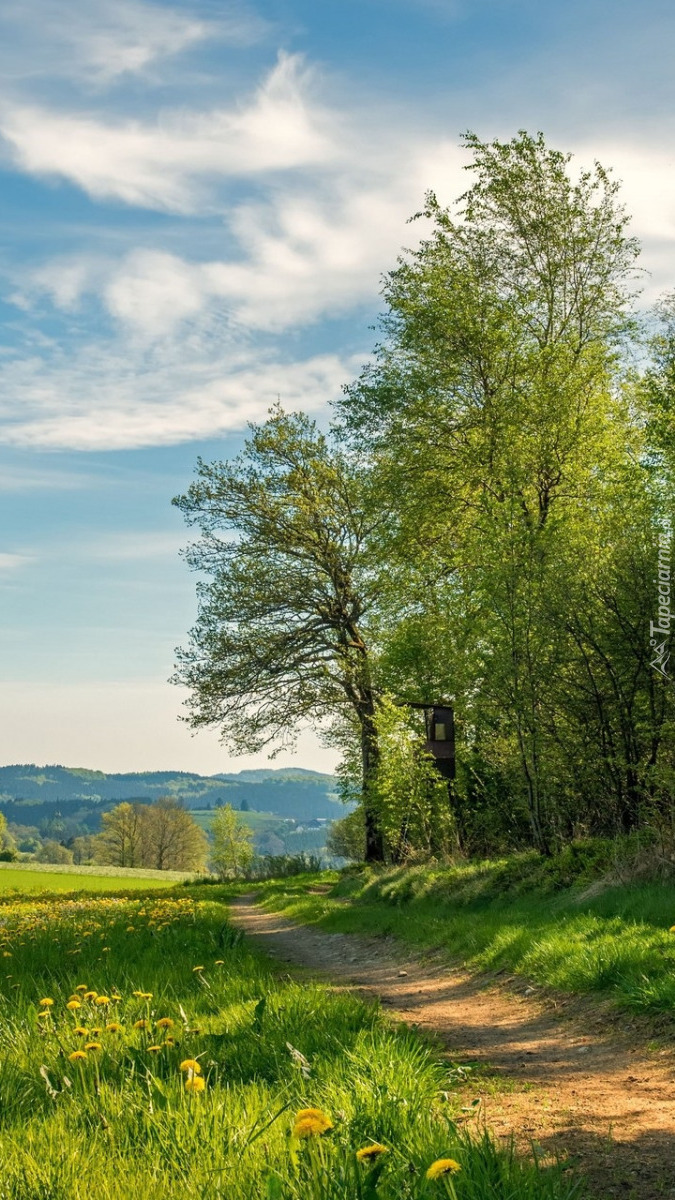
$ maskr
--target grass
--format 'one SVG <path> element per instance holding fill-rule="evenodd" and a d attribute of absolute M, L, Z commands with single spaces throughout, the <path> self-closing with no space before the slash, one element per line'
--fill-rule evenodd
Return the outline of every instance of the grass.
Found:
<path fill-rule="evenodd" d="M 450 867 L 417 867 L 323 875 L 265 884 L 261 889 L 264 904 L 302 922 L 315 923 L 329 931 L 394 936 L 413 949 L 438 950 L 476 970 L 510 969 L 537 983 L 571 993 L 605 993 L 627 1010 L 675 1013 L 675 934 L 668 931 L 675 922 L 675 887 L 671 884 L 637 884 L 607 888 L 596 894 L 578 887 L 532 893 L 527 887 L 504 887 L 504 863 L 476 863 Z M 308 892 L 321 882 L 332 886 L 328 895 Z"/>
<path fill-rule="evenodd" d="M 20 898 L 0 901 L 0 1200 L 128 1200 L 129 1195 L 153 1200 L 422 1200 L 447 1196 L 462 1200 L 570 1200 L 576 1185 L 561 1168 L 524 1162 L 486 1137 L 471 1139 L 453 1123 L 458 1074 L 412 1031 L 392 1027 L 377 1009 L 352 996 L 278 975 L 278 967 L 251 953 L 227 921 L 226 891 L 212 886 L 136 897 Z M 462 1169 L 434 1180 L 425 1177 L 430 1164 L 440 1158 L 452 1158 Z M 356 1150 L 379 1143 L 387 1149 L 371 1161 L 357 1162 Z M 321 1110 L 306 1126 L 295 1127 L 302 1108 Z M 310 1130 L 331 1124 L 324 1137 Z"/>
<path fill-rule="evenodd" d="M 172 887 L 175 883 L 194 878 L 194 873 L 168 872 L 141 869 L 89 866 L 75 866 L 70 864 L 4 863 L 0 865 L 0 893 L 10 891 L 29 893 L 40 891 L 53 893 L 83 890 L 90 892 L 107 892 L 119 890 L 122 882 L 125 890 Z"/>

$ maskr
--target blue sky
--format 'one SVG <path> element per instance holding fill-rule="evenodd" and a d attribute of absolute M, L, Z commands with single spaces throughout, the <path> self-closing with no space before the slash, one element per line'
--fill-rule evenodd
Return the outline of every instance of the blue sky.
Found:
<path fill-rule="evenodd" d="M 509 137 L 519 128 L 542 129 L 553 144 L 614 167 L 643 245 L 645 304 L 675 283 L 675 11 L 671 3 L 574 0 L 551 6 L 522 0 L 269 0 L 256 5 L 137 3 L 133 0 L 27 0 L 0 10 L 0 602 L 0 761 L 62 762 L 114 770 L 172 767 L 208 772 L 262 763 L 262 758 L 231 759 L 213 734 L 193 738 L 177 721 L 182 696 L 165 681 L 195 615 L 194 580 L 177 555 L 187 536 L 169 499 L 188 485 L 196 459 L 234 454 L 248 420 L 262 418 L 275 399 L 320 415 L 369 355 L 381 275 L 417 234 L 406 222 L 430 187 L 448 204 L 465 188 L 459 134 L 470 127 L 483 137 Z M 303 732 L 296 759 L 284 752 L 276 762 L 330 769 L 335 757 Z"/>

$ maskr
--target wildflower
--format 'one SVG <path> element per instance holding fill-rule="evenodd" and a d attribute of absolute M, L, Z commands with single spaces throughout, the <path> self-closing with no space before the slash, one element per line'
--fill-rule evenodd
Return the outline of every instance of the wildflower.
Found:
<path fill-rule="evenodd" d="M 84 1000 L 95 1000 L 97 996 L 96 992 L 92 990 L 84 992 Z"/>
<path fill-rule="evenodd" d="M 91 1028 L 91 1034 L 96 1037 L 101 1035 L 102 1031 L 101 1027 Z"/>
<path fill-rule="evenodd" d="M 200 965 L 193 967 L 193 973 L 198 972 L 200 972 L 204 970 L 204 966 L 203 965 Z"/>
<path fill-rule="evenodd" d="M 106 1030 L 109 1032 L 115 1033 L 122 1030 L 122 1025 L 118 1022 L 113 1022 L 106 1023 Z"/>
<path fill-rule="evenodd" d="M 66 1008 L 71 1011 L 75 1011 L 81 1007 L 81 1003 L 78 998 L 67 1001 Z"/>
<path fill-rule="evenodd" d="M 151 992 L 141 992 L 140 994 L 140 998 L 144 999 L 149 1000 L 153 998 L 153 993 Z"/>
<path fill-rule="evenodd" d="M 197 1093 L 204 1092 L 206 1085 L 204 1079 L 193 1073 L 185 1082 L 185 1090 Z"/>
<path fill-rule="evenodd" d="M 99 1006 L 106 1006 L 110 1004 L 110 998 L 104 995 L 98 995 L 95 999 L 94 1003 Z"/>
<path fill-rule="evenodd" d="M 171 1036 L 166 1036 L 168 1037 L 165 1037 L 164 1045 L 169 1046 L 173 1046 L 175 1043 L 175 1038 Z"/>
<path fill-rule="evenodd" d="M 224 960 L 215 960 L 215 965 L 224 965 Z"/>
<path fill-rule="evenodd" d="M 117 1002 L 121 1001 L 122 997 L 121 995 L 115 992 L 113 992 L 111 997 L 113 1001 Z"/>
<path fill-rule="evenodd" d="M 140 990 L 134 990 L 132 994 L 134 997 L 138 998 L 142 997 L 144 993 Z"/>
<path fill-rule="evenodd" d="M 441 1158 L 432 1163 L 426 1172 L 426 1178 L 430 1180 L 435 1180 L 445 1175 L 457 1173 L 461 1170 L 460 1164 L 451 1158 Z"/>
<path fill-rule="evenodd" d="M 136 1029 L 140 1029 L 144 1030 L 148 1028 L 149 1023 L 146 1019 L 140 1019 L 135 1022 L 133 1027 Z"/>
<path fill-rule="evenodd" d="M 148 1052 L 155 1053 L 160 1052 L 163 1046 L 155 1044 L 156 1045 L 151 1045 L 147 1047 Z"/>
<path fill-rule="evenodd" d="M 69 1061 L 74 1063 L 86 1060 L 88 1056 L 85 1051 L 81 1050 L 76 1050 L 69 1055 Z"/>
<path fill-rule="evenodd" d="M 83 1037 L 88 1036 L 89 1032 L 86 1028 L 80 1026 L 76 1026 L 74 1030 L 74 1035 Z"/>
<path fill-rule="evenodd" d="M 135 931 L 135 926 L 131 925 L 126 928 L 126 933 L 131 933 Z"/>
<path fill-rule="evenodd" d="M 39 1002 L 42 1007 L 46 1008 L 54 1006 L 54 1001 L 51 997 L 46 997 L 42 999 Z"/>
<path fill-rule="evenodd" d="M 180 1063 L 180 1070 L 184 1072 L 191 1072 L 199 1076 L 202 1072 L 202 1069 L 198 1061 L 194 1059 L 186 1059 Z"/>
<path fill-rule="evenodd" d="M 164 1017 L 157 1020 L 156 1024 L 158 1028 L 172 1028 L 174 1025 L 174 1021 L 168 1017 Z"/>
<path fill-rule="evenodd" d="M 359 1149 L 356 1153 L 356 1157 L 359 1162 L 369 1162 L 375 1160 L 381 1155 L 388 1152 L 388 1148 L 377 1142 Z"/>
<path fill-rule="evenodd" d="M 84 984 L 80 984 L 76 986 L 75 991 L 78 992 L 85 992 L 85 994 L 88 990 L 88 985 Z"/>
<path fill-rule="evenodd" d="M 101 1043 L 93 1041 L 85 1044 L 85 1051 L 98 1051 L 102 1049 Z"/>
<path fill-rule="evenodd" d="M 301 1109 L 296 1116 L 292 1135 L 297 1138 L 303 1138 L 322 1135 L 333 1128 L 333 1124 L 322 1110 L 314 1108 Z"/>

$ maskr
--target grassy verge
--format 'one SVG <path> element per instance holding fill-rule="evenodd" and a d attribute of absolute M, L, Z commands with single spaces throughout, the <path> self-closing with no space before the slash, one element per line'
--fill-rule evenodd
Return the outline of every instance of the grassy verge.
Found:
<path fill-rule="evenodd" d="M 637 884 L 607 888 L 596 894 L 580 886 L 532 892 L 523 880 L 522 864 L 486 863 L 433 869 L 426 867 L 403 868 L 270 882 L 259 888 L 267 908 L 282 910 L 298 921 L 320 924 L 326 931 L 395 936 L 413 949 L 438 950 L 476 970 L 510 969 L 540 984 L 572 993 L 605 992 L 623 1007 L 637 1011 L 675 1013 L 675 934 L 668 931 L 675 921 L 675 886 L 668 884 Z M 319 883 L 332 885 L 328 894 L 316 894 Z"/>
<path fill-rule="evenodd" d="M 458 1075 L 412 1032 L 390 1027 L 378 1011 L 353 997 L 280 978 L 271 963 L 250 953 L 230 925 L 217 888 L 162 896 L 0 900 L 0 1148 L 2 1200 L 127 1200 L 132 1195 L 148 1200 L 257 1200 L 419 1200 L 447 1196 L 462 1200 L 570 1200 L 575 1184 L 559 1167 L 524 1163 L 486 1138 L 471 1140 L 452 1122 Z M 458 1169 L 427 1178 L 429 1166 L 441 1158 L 453 1160 Z M 301 1109 L 315 1110 L 297 1122 Z"/>

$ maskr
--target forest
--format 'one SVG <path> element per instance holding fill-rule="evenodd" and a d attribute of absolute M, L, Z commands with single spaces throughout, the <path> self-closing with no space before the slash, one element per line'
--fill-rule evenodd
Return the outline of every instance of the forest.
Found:
<path fill-rule="evenodd" d="M 340 749 L 342 795 L 360 802 L 335 835 L 354 857 L 397 863 L 417 856 L 532 848 L 547 856 L 577 838 L 635 834 L 672 838 L 675 751 L 673 688 L 669 673 L 671 548 L 675 438 L 675 297 L 653 298 L 613 173 L 599 162 L 586 169 L 538 136 L 522 131 L 506 143 L 464 136 L 470 158 L 466 191 L 450 208 L 432 193 L 411 221 L 411 242 L 383 281 L 378 339 L 370 360 L 333 408 L 330 426 L 279 406 L 251 430 L 242 454 L 230 461 L 199 462 L 192 486 L 174 501 L 198 536 L 185 551 L 188 564 L 198 571 L 199 616 L 178 659 L 175 679 L 190 689 L 192 726 L 218 728 L 232 751 L 272 748 L 309 723 Z M 451 704 L 456 730 L 456 776 L 447 787 L 426 750 L 418 705 Z"/>

